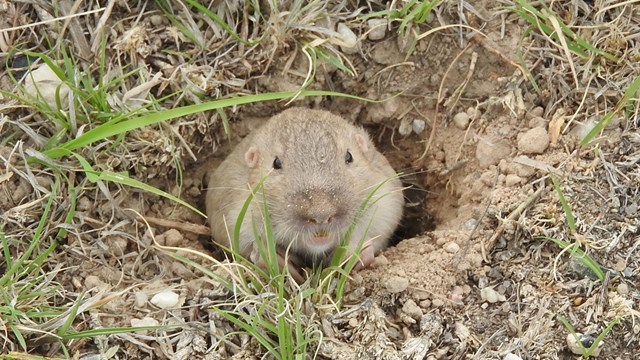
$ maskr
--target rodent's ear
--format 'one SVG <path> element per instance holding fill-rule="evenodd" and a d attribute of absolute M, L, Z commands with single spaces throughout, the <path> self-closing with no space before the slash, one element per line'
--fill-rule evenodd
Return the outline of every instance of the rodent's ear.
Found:
<path fill-rule="evenodd" d="M 260 153 L 257 147 L 255 146 L 251 146 L 247 151 L 245 154 L 245 160 L 247 164 L 250 168 L 254 168 L 258 165 L 260 158 Z"/>
<path fill-rule="evenodd" d="M 363 154 L 367 154 L 368 150 L 369 152 L 370 142 L 371 142 L 367 134 L 363 132 L 361 134 L 360 132 L 355 134 L 355 141 L 359 149 Z"/>

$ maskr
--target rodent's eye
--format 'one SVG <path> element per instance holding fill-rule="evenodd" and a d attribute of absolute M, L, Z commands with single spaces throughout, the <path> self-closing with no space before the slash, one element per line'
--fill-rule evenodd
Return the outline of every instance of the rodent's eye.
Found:
<path fill-rule="evenodd" d="M 354 159 L 352 155 L 348 149 L 345 155 L 345 163 L 348 164 L 352 163 Z"/>
<path fill-rule="evenodd" d="M 280 159 L 276 156 L 273 162 L 273 168 L 277 170 L 281 169 L 282 168 L 282 164 Z"/>

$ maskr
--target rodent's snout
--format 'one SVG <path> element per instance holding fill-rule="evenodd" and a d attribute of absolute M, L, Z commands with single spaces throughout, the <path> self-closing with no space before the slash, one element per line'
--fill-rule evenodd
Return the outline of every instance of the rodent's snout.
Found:
<path fill-rule="evenodd" d="M 340 216 L 339 201 L 336 196 L 328 192 L 320 190 L 308 190 L 294 194 L 294 204 L 296 204 L 296 211 L 300 221 L 316 225 L 329 224 L 333 222 L 336 218 Z"/>

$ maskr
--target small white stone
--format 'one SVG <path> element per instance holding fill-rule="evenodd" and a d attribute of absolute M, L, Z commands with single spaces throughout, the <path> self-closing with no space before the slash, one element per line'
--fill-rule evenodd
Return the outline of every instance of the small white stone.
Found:
<path fill-rule="evenodd" d="M 156 326 L 160 326 L 159 322 L 155 319 L 149 317 L 145 317 L 141 319 L 137 319 L 133 318 L 130 321 L 132 327 L 137 327 Z M 147 334 L 149 330 L 140 330 L 136 332 L 142 334 Z"/>
<path fill-rule="evenodd" d="M 62 108 L 66 109 L 68 102 L 67 96 L 70 90 L 70 89 L 56 74 L 51 67 L 45 63 L 41 65 L 41 66 L 25 75 L 24 93 L 41 99 L 48 103 L 53 108 L 57 108 L 57 103 L 56 99 L 59 97 Z"/>
<path fill-rule="evenodd" d="M 149 17 L 151 24 L 155 26 L 159 26 L 163 25 L 164 21 L 165 18 L 163 16 L 159 15 L 153 15 Z"/>
<path fill-rule="evenodd" d="M 357 41 L 357 36 L 347 25 L 343 23 L 339 23 L 337 26 L 337 32 L 340 34 L 341 40 L 345 44 L 341 46 L 341 50 L 346 54 L 353 54 L 358 52 Z"/>
<path fill-rule="evenodd" d="M 367 21 L 368 27 L 368 36 L 369 40 L 375 41 L 382 40 L 386 36 L 387 26 L 387 19 L 371 19 Z"/>
<path fill-rule="evenodd" d="M 576 336 L 573 335 L 575 334 L 569 333 L 566 338 L 567 346 L 571 352 L 577 355 L 581 355 L 582 354 L 582 350 L 576 339 Z M 578 333 L 576 333 L 577 337 L 579 338 L 582 334 Z"/>
<path fill-rule="evenodd" d="M 142 291 L 138 291 L 134 293 L 135 300 L 134 303 L 135 307 L 140 308 L 144 308 L 148 300 L 148 295 Z"/>
<path fill-rule="evenodd" d="M 471 338 L 471 332 L 468 327 L 461 322 L 457 321 L 459 322 L 455 322 L 454 328 L 454 332 L 459 339 L 463 341 L 464 341 Z"/>
<path fill-rule="evenodd" d="M 150 302 L 154 305 L 162 309 L 168 309 L 177 307 L 179 300 L 179 295 L 172 291 L 167 290 L 159 293 L 153 296 Z"/>
<path fill-rule="evenodd" d="M 454 125 L 459 128 L 459 129 L 464 130 L 468 127 L 470 119 L 469 115 L 465 112 L 461 112 L 454 115 L 453 120 Z"/>
<path fill-rule="evenodd" d="M 481 290 L 480 295 L 483 300 L 488 302 L 491 303 L 495 303 L 499 301 L 505 301 L 506 299 L 504 295 L 500 294 L 492 288 L 490 287 L 486 287 L 482 289 Z"/>
<path fill-rule="evenodd" d="M 426 125 L 424 120 L 418 119 L 414 119 L 412 123 L 412 127 L 414 132 L 417 134 L 419 134 L 423 132 L 425 128 Z"/>
<path fill-rule="evenodd" d="M 596 341 L 593 337 L 576 332 L 575 335 L 570 333 L 566 336 L 567 345 L 571 352 L 577 355 L 584 355 L 581 347 L 578 341 L 580 341 L 585 349 L 590 348 L 584 344 L 588 343 L 592 344 Z M 598 357 L 604 344 L 604 341 L 600 341 L 596 347 L 591 353 L 590 356 L 594 357 Z M 575 340 L 577 336 L 579 340 Z"/>
<path fill-rule="evenodd" d="M 411 134 L 412 129 L 412 125 L 409 120 L 405 119 L 402 119 L 398 128 L 398 131 L 401 136 L 406 136 L 410 134 Z"/>
<path fill-rule="evenodd" d="M 457 243 L 453 242 L 448 242 L 450 243 L 445 244 L 443 248 L 446 252 L 453 254 L 457 253 L 460 249 L 460 247 Z"/>

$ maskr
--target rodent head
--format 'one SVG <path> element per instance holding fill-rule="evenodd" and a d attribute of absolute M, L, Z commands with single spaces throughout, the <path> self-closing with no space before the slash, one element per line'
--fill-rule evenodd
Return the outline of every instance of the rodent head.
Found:
<path fill-rule="evenodd" d="M 246 163 L 251 168 L 250 183 L 255 185 L 266 175 L 263 185 L 266 196 L 274 236 L 279 244 L 284 247 L 291 245 L 291 250 L 297 254 L 316 259 L 324 256 L 334 250 L 351 225 L 361 204 L 371 190 L 371 153 L 375 150 L 366 132 L 350 124 L 343 119 L 326 111 L 297 108 L 291 108 L 271 118 L 262 128 L 257 131 L 245 156 Z"/>

